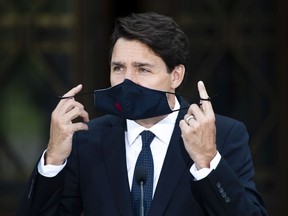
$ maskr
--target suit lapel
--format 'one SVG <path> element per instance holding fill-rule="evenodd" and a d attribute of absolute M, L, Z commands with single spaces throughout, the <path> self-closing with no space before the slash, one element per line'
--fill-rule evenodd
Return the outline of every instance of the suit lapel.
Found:
<path fill-rule="evenodd" d="M 115 124 L 104 133 L 103 134 L 103 154 L 105 158 L 105 163 L 108 176 L 115 199 L 117 205 L 121 215 L 130 216 L 134 216 L 131 199 L 131 195 L 129 186 L 126 161 L 125 138 L 126 123 L 124 119 Z M 182 141 L 180 129 L 178 125 L 180 120 L 182 120 L 187 111 L 182 109 L 179 113 L 167 152 L 162 169 L 150 211 L 150 215 L 163 215 L 164 212 L 170 200 L 171 199 L 181 177 L 184 172 L 191 167 L 192 163 L 191 159 L 186 151 Z M 190 104 L 184 104 L 179 100 L 182 107 L 186 107 Z"/>
<path fill-rule="evenodd" d="M 120 212 L 120 215 L 131 216 L 133 215 L 132 205 L 130 201 L 131 199 L 127 170 L 126 162 L 125 139 L 125 121 L 120 121 L 117 124 L 112 126 L 111 129 L 107 130 L 103 136 L 106 139 L 103 139 L 103 153 L 105 160 L 106 169 L 111 186 L 115 199 L 117 205 Z"/>
<path fill-rule="evenodd" d="M 178 125 L 180 120 L 185 116 L 186 111 L 180 111 L 174 129 L 164 162 L 158 183 L 156 189 L 152 203 L 150 211 L 150 215 L 163 215 L 166 208 L 169 202 L 172 197 L 175 190 L 184 172 L 192 166 L 192 161 L 186 151 L 181 137 L 181 133 L 180 129 Z"/>

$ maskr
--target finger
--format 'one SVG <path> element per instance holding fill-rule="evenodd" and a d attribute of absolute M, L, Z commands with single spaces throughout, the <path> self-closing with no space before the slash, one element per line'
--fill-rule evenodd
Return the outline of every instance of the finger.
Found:
<path fill-rule="evenodd" d="M 89 120 L 89 116 L 87 112 L 85 111 L 84 106 L 80 103 L 76 101 L 74 101 L 71 105 L 72 108 L 68 107 L 69 111 L 68 110 L 65 114 L 66 123 L 71 121 L 79 117 L 85 122 L 88 122 Z"/>
<path fill-rule="evenodd" d="M 182 133 L 188 130 L 189 128 L 189 126 L 184 119 L 182 120 L 180 120 L 179 124 L 180 130 L 181 128 Z"/>
<path fill-rule="evenodd" d="M 84 106 L 80 103 L 76 101 L 73 99 L 66 99 L 61 103 L 59 103 L 55 110 L 56 110 L 56 111 L 60 116 L 65 114 L 69 112 L 76 107 L 78 107 L 80 109 L 84 109 Z"/>
<path fill-rule="evenodd" d="M 69 101 L 67 107 L 66 105 L 66 109 L 63 108 L 66 114 L 67 113 L 71 111 L 69 110 L 71 110 L 75 108 L 76 108 L 80 110 L 84 110 L 84 107 L 80 102 L 76 101 L 72 100 L 74 101 Z"/>
<path fill-rule="evenodd" d="M 190 119 L 191 121 L 195 119 L 196 118 L 192 115 L 190 115 L 186 114 L 184 117 L 184 119 L 187 125 L 190 125 L 189 121 L 190 123 Z"/>
<path fill-rule="evenodd" d="M 60 106 L 68 100 L 74 100 L 74 96 L 81 91 L 83 86 L 81 85 L 83 84 L 79 84 L 79 85 L 73 88 L 62 96 L 63 97 L 58 97 L 61 99 L 58 105 L 60 105 Z"/>
<path fill-rule="evenodd" d="M 192 115 L 194 116 L 194 120 L 201 121 L 205 118 L 204 113 L 203 115 L 203 110 L 196 104 L 191 104 L 187 112 L 188 115 Z"/>
<path fill-rule="evenodd" d="M 67 123 L 70 122 L 74 120 L 86 122 L 90 121 L 89 120 L 89 116 L 88 112 L 86 112 L 83 108 L 82 110 L 77 107 L 75 107 L 75 108 L 65 115 L 65 120 L 66 118 L 65 122 Z"/>
<path fill-rule="evenodd" d="M 192 127 L 191 127 L 186 123 L 184 119 L 182 120 L 180 120 L 179 125 L 181 131 L 182 137 L 183 139 L 187 139 L 193 132 L 194 131 Z"/>
<path fill-rule="evenodd" d="M 81 84 L 77 85 L 77 86 L 73 88 L 69 91 L 62 96 L 64 97 L 73 97 L 74 96 L 81 91 L 83 86 L 81 85 L 83 84 Z"/>
<path fill-rule="evenodd" d="M 209 96 L 206 90 L 204 83 L 201 81 L 199 81 L 198 84 L 198 89 L 200 98 L 206 99 L 210 98 L 209 97 Z M 211 113 L 211 112 L 213 113 L 212 105 L 210 101 L 208 100 L 203 100 L 199 99 L 201 100 L 201 107 L 203 111 L 206 115 L 206 113 Z"/>
<path fill-rule="evenodd" d="M 75 123 L 70 126 L 71 130 L 74 132 L 81 130 L 88 130 L 89 129 L 87 124 L 86 123 L 78 122 L 79 123 Z"/>
<path fill-rule="evenodd" d="M 87 123 L 89 122 L 89 115 L 87 111 L 83 110 L 83 111 L 80 115 L 80 116 L 86 124 Z"/>
<path fill-rule="evenodd" d="M 198 89 L 200 97 L 201 98 L 205 99 L 209 98 L 209 96 L 207 92 L 204 84 L 203 81 L 199 81 L 198 84 Z M 202 100 L 205 101 L 207 100 Z"/>

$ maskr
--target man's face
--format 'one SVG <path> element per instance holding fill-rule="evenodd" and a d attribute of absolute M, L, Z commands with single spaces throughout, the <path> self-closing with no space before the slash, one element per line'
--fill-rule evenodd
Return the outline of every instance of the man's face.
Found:
<path fill-rule="evenodd" d="M 128 40 L 121 38 L 115 43 L 111 58 L 110 81 L 112 86 L 119 84 L 125 80 L 123 79 L 128 79 L 134 82 L 139 85 L 149 88 L 165 91 L 174 92 L 175 90 L 172 84 L 173 77 L 173 73 L 169 74 L 166 67 L 164 61 L 145 45 L 138 41 L 134 40 Z"/>

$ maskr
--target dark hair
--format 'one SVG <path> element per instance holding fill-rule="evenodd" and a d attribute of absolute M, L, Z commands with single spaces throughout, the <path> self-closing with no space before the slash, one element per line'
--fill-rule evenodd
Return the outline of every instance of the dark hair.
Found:
<path fill-rule="evenodd" d="M 188 40 L 186 36 L 179 26 L 172 18 L 152 12 L 147 13 L 131 14 L 130 16 L 119 18 L 117 19 L 115 24 L 114 31 L 111 36 L 111 40 L 110 59 L 112 54 L 113 49 L 116 42 L 119 38 L 124 38 L 130 40 L 136 40 L 141 42 L 147 46 L 157 55 L 164 61 L 170 73 L 177 65 L 181 64 L 186 65 L 189 51 L 189 44 Z"/>

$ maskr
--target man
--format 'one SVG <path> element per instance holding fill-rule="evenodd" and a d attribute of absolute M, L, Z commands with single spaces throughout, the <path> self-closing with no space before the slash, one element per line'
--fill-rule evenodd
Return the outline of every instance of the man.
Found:
<path fill-rule="evenodd" d="M 50 139 L 47 147 L 31 176 L 18 210 L 18 215 L 80 215 L 82 211 L 86 215 L 124 216 L 141 215 L 159 216 L 163 215 L 176 216 L 229 215 L 233 216 L 256 215 L 267 215 L 261 198 L 257 192 L 253 180 L 254 170 L 248 143 L 248 135 L 244 125 L 240 122 L 214 113 L 208 94 L 202 81 L 198 82 L 199 104 L 190 105 L 179 96 L 175 96 L 176 89 L 183 83 L 189 46 L 185 34 L 171 18 L 153 13 L 142 13 L 118 19 L 111 40 L 111 67 L 110 74 L 111 88 L 94 92 L 95 108 L 110 113 L 90 121 L 87 113 L 82 105 L 73 98 L 82 90 L 81 84 L 65 94 L 53 112 L 51 118 Z M 151 135 L 152 142 L 144 148 L 144 139 Z M 73 120 L 78 117 L 83 117 L 83 122 L 74 123 Z M 140 166 L 144 167 L 144 174 L 133 174 L 138 172 Z M 142 131 L 148 131 L 149 135 L 143 135 Z"/>

